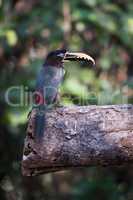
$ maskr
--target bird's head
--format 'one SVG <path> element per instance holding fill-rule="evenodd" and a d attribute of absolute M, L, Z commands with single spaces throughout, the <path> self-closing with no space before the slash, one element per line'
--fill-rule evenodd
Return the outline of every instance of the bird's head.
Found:
<path fill-rule="evenodd" d="M 69 52 L 65 50 L 55 50 L 57 51 L 53 51 L 48 54 L 46 58 L 45 64 L 59 67 L 62 67 L 64 62 L 67 61 L 82 61 L 91 62 L 94 66 L 95 64 L 95 63 L 94 59 L 90 56 L 84 53 L 76 52 Z"/>

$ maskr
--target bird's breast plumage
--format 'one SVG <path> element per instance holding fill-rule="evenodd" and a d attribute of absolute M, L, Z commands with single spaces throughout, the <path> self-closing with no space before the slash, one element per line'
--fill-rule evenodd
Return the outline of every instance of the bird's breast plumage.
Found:
<path fill-rule="evenodd" d="M 37 79 L 36 90 L 36 91 L 40 93 L 39 97 L 38 97 L 40 102 L 46 102 L 48 104 L 52 103 L 57 94 L 58 90 L 58 88 L 63 79 L 64 75 L 64 69 L 62 68 L 58 68 L 50 66 L 44 67 L 43 67 L 38 75 Z"/>

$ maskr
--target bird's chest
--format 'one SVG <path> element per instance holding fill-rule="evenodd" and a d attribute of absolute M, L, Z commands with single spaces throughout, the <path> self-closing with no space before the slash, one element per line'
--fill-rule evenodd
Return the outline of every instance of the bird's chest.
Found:
<path fill-rule="evenodd" d="M 37 96 L 35 101 L 40 103 L 44 103 L 45 102 L 49 104 L 49 102 L 52 102 L 55 98 L 58 92 L 58 88 L 63 79 L 64 75 L 64 69 L 60 68 L 48 67 L 44 67 L 46 68 L 43 68 L 40 74 L 39 74 L 37 83 L 36 92 L 37 90 L 39 95 L 35 95 Z"/>
<path fill-rule="evenodd" d="M 58 87 L 59 85 L 62 81 L 64 74 L 64 70 L 61 68 L 57 69 L 59 68 L 50 67 L 48 68 L 46 68 L 44 72 L 44 85 L 47 87 Z"/>

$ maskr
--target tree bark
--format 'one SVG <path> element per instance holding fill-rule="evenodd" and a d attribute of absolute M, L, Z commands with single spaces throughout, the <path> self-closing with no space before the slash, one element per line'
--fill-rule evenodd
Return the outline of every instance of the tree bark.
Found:
<path fill-rule="evenodd" d="M 133 105 L 111 105 L 107 106 L 83 106 L 81 107 L 75 106 L 58 108 L 50 110 L 46 113 L 46 125 L 44 135 L 41 141 L 34 138 L 34 122 L 36 110 L 35 109 L 31 112 L 28 123 L 27 134 L 25 141 L 22 163 L 22 171 L 23 175 L 27 176 L 31 176 L 38 175 L 43 173 L 50 172 L 67 169 L 79 167 L 91 166 L 95 166 L 102 165 L 102 166 L 119 165 L 127 163 L 133 163 Z"/>

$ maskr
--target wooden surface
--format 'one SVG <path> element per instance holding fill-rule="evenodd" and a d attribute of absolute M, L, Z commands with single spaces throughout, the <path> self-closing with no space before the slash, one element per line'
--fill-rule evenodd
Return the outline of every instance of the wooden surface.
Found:
<path fill-rule="evenodd" d="M 27 131 L 27 135 L 25 140 L 23 156 L 22 163 L 22 171 L 23 175 L 28 176 L 33 176 L 49 172 L 79 167 L 92 166 L 96 166 L 100 165 L 104 166 L 113 165 L 119 165 L 127 163 L 133 163 L 133 105 L 111 105 L 107 106 L 92 106 L 78 107 L 76 106 L 59 108 L 52 110 L 48 111 L 46 115 L 46 128 L 44 134 L 44 136 L 41 141 L 36 141 L 34 138 L 34 118 L 36 110 L 33 110 L 29 118 Z"/>

